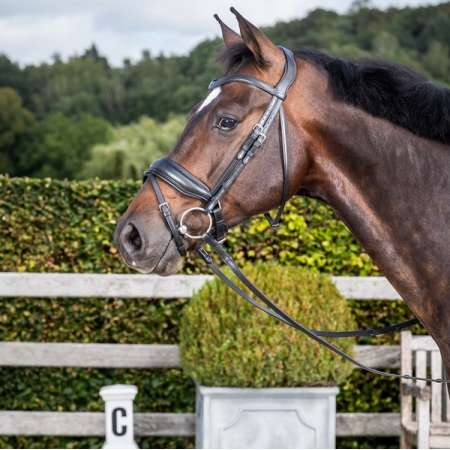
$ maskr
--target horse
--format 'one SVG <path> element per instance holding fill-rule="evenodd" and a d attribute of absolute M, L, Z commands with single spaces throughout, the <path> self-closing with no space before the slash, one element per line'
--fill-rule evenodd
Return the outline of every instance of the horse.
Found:
<path fill-rule="evenodd" d="M 298 50 L 293 53 L 298 71 L 283 101 L 284 130 L 273 125 L 265 135 L 261 148 L 220 199 L 222 219 L 231 227 L 255 215 L 267 212 L 280 205 L 280 200 L 302 195 L 318 199 L 328 204 L 348 227 L 439 346 L 446 369 L 450 374 L 450 91 L 407 68 L 383 61 L 340 59 L 314 50 Z M 125 263 L 139 272 L 169 275 L 178 272 L 182 266 L 180 246 L 190 251 L 198 247 L 196 237 L 204 237 L 211 227 L 211 215 L 202 214 L 202 200 L 183 193 L 169 182 L 156 183 L 160 193 L 155 190 L 154 177 L 147 177 L 142 187 L 118 221 L 114 237 Z M 268 107 L 272 95 L 254 85 L 235 81 L 215 87 L 202 102 L 194 107 L 183 132 L 167 157 L 207 187 L 215 185 Z M 241 33 L 235 32 L 218 17 L 224 43 L 222 58 L 227 76 L 253 78 L 273 87 L 284 75 L 287 55 L 260 30 L 232 7 Z M 169 204 L 173 228 L 183 221 L 182 243 L 178 242 L 170 228 L 164 215 Z M 287 155 L 279 154 L 282 141 Z M 290 164 L 282 164 L 284 155 Z"/>

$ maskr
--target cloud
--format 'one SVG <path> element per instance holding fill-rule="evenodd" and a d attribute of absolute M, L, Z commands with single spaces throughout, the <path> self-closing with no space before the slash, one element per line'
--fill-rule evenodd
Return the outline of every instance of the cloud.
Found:
<path fill-rule="evenodd" d="M 82 51 L 95 42 L 100 50 L 115 64 L 119 64 L 127 57 L 134 59 L 140 56 L 142 49 L 149 49 L 153 54 L 164 53 L 186 53 L 203 39 L 218 35 L 218 26 L 212 16 L 216 12 L 228 23 L 236 29 L 234 16 L 228 11 L 231 4 L 257 25 L 268 25 L 279 21 L 302 17 L 309 11 L 318 7 L 344 12 L 349 6 L 352 0 L 288 0 L 278 1 L 275 8 L 274 3 L 257 0 L 173 0 L 84 0 L 72 1 L 50 0 L 0 0 L 0 28 L 2 32 L 0 51 L 23 64 L 47 61 L 56 52 L 65 58 Z M 377 0 L 376 4 L 382 6 L 424 3 L 419 0 Z"/>

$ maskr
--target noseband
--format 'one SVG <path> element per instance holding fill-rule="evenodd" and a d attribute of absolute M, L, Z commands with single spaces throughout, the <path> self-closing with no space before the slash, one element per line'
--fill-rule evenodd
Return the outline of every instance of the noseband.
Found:
<path fill-rule="evenodd" d="M 266 216 L 271 226 L 278 226 L 284 207 L 289 195 L 288 170 L 288 152 L 286 134 L 286 126 L 283 105 L 290 87 L 296 79 L 297 69 L 294 54 L 288 49 L 280 47 L 284 54 L 286 61 L 282 78 L 275 87 L 255 78 L 238 74 L 226 76 L 210 82 L 209 91 L 226 84 L 236 82 L 248 84 L 269 94 L 271 99 L 266 109 L 214 186 L 210 188 L 186 169 L 171 159 L 165 158 L 156 161 L 145 171 L 143 181 L 150 180 L 158 202 L 161 215 L 173 238 L 178 251 L 182 256 L 186 254 L 184 239 L 200 240 L 208 244 L 217 254 L 223 263 L 229 267 L 239 280 L 260 302 L 256 300 L 240 287 L 223 272 L 202 245 L 198 246 L 197 251 L 216 275 L 240 296 L 258 309 L 305 334 L 330 350 L 364 370 L 380 375 L 413 380 L 430 381 L 447 384 L 448 380 L 416 377 L 386 372 L 365 366 L 324 338 L 328 337 L 335 338 L 371 336 L 394 332 L 418 323 L 416 318 L 404 322 L 375 329 L 334 332 L 310 329 L 294 319 L 282 310 L 247 278 L 221 244 L 228 230 L 228 226 L 225 222 L 220 201 L 262 146 L 273 122 L 278 114 L 281 142 L 281 163 L 283 178 L 281 202 L 274 219 L 266 212 Z M 161 190 L 158 179 L 163 180 L 184 196 L 199 200 L 203 203 L 203 207 L 192 207 L 182 213 L 178 222 L 172 215 L 170 207 Z M 188 216 L 196 212 L 206 215 L 208 219 L 208 226 L 202 234 L 192 234 L 185 222 Z"/>

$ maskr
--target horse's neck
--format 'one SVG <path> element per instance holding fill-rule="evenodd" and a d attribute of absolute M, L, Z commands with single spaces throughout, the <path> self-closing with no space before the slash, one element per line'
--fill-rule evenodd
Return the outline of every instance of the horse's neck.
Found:
<path fill-rule="evenodd" d="M 345 107 L 336 120 L 322 127 L 320 145 L 315 151 L 310 175 L 305 182 L 313 193 L 325 199 L 349 227 L 384 273 L 425 324 L 442 317 L 442 312 L 450 301 L 450 148 L 415 136 L 407 131 L 353 109 Z M 448 333 L 448 323 L 442 323 L 446 327 L 440 331 Z"/>

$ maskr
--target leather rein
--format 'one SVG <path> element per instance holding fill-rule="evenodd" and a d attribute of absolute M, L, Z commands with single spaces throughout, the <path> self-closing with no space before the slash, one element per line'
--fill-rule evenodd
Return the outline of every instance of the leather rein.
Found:
<path fill-rule="evenodd" d="M 288 153 L 286 133 L 286 123 L 283 108 L 283 103 L 290 87 L 296 79 L 297 69 L 294 55 L 291 50 L 280 46 L 286 60 L 283 75 L 277 85 L 273 86 L 253 77 L 236 74 L 226 76 L 211 82 L 208 89 L 210 91 L 223 85 L 235 82 L 245 83 L 262 90 L 272 97 L 265 111 L 220 177 L 214 187 L 210 188 L 186 169 L 171 159 L 163 158 L 153 163 L 144 173 L 143 182 L 149 180 L 155 193 L 161 215 L 171 234 L 178 251 L 183 257 L 186 253 L 185 238 L 197 240 L 210 245 L 222 262 L 229 267 L 236 277 L 252 294 L 247 293 L 225 274 L 202 245 L 198 246 L 196 250 L 215 274 L 242 298 L 258 309 L 305 334 L 338 355 L 364 370 L 379 375 L 412 380 L 445 383 L 450 382 L 441 378 L 434 379 L 386 372 L 364 365 L 324 338 L 339 338 L 373 336 L 394 332 L 418 323 L 418 319 L 412 319 L 396 324 L 374 329 L 345 331 L 314 330 L 307 327 L 296 320 L 282 310 L 244 275 L 222 244 L 229 227 L 225 223 L 220 201 L 262 146 L 269 130 L 278 114 L 279 119 L 281 162 L 283 181 L 281 201 L 274 219 L 268 213 L 264 214 L 272 227 L 278 226 L 288 197 Z M 184 196 L 197 199 L 204 203 L 204 207 L 192 207 L 183 212 L 178 222 L 174 217 L 159 185 L 158 179 L 163 180 Z M 185 222 L 187 217 L 195 212 L 204 214 L 208 219 L 207 229 L 201 234 L 191 234 Z"/>

